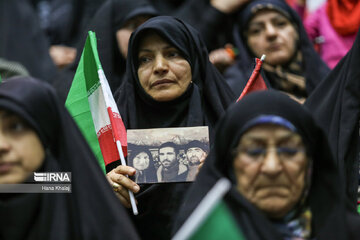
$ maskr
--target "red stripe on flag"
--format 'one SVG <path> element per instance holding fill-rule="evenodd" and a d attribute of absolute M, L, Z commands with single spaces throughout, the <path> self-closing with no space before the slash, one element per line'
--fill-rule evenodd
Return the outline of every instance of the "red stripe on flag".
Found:
<path fill-rule="evenodd" d="M 104 126 L 106 127 L 101 128 L 97 134 L 100 147 L 103 157 L 105 165 L 109 165 L 108 164 L 118 160 L 121 159 L 117 150 L 116 144 L 113 137 L 111 125 Z"/>
<path fill-rule="evenodd" d="M 250 93 L 251 92 L 262 90 L 266 90 L 267 88 L 267 87 L 260 73 L 261 67 L 263 62 L 260 59 L 256 58 L 256 65 L 254 70 L 245 87 L 243 91 L 237 101 L 237 102 L 242 99 L 245 95 Z"/>
<path fill-rule="evenodd" d="M 111 124 L 112 125 L 113 133 L 115 141 L 120 140 L 124 157 L 128 156 L 127 155 L 127 139 L 126 130 L 120 114 L 117 113 L 112 111 L 111 107 L 108 107 L 107 109 Z"/>

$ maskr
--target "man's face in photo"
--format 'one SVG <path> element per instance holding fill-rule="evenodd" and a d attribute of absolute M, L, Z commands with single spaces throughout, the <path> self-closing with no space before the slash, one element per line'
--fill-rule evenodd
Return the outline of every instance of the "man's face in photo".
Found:
<path fill-rule="evenodd" d="M 175 164 L 176 162 L 176 156 L 175 149 L 172 147 L 164 147 L 160 149 L 159 150 L 159 159 L 164 168 L 169 168 Z"/>
<path fill-rule="evenodd" d="M 189 163 L 189 165 L 196 165 L 200 164 L 200 160 L 204 155 L 205 153 L 201 148 L 197 147 L 191 147 L 193 148 L 189 148 L 186 153 Z"/>

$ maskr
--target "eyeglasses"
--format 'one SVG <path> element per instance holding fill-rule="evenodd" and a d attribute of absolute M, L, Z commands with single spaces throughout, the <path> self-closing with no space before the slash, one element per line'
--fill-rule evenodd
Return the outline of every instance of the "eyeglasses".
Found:
<path fill-rule="evenodd" d="M 275 147 L 271 146 L 273 147 L 254 147 L 240 148 L 238 152 L 244 154 L 249 158 L 255 161 L 262 161 L 265 157 L 270 151 L 270 150 L 275 151 L 280 160 L 290 160 L 294 158 L 297 154 L 301 152 L 305 152 L 305 151 L 304 147 Z"/>

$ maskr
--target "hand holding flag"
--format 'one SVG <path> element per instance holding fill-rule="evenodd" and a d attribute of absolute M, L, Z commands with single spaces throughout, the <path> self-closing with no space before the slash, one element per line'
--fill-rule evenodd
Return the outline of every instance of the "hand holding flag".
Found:
<path fill-rule="evenodd" d="M 97 158 L 101 167 L 105 170 L 105 166 L 120 159 L 122 165 L 126 166 L 125 157 L 127 154 L 127 147 L 126 130 L 115 102 L 100 62 L 97 50 L 96 36 L 94 32 L 89 31 L 89 33 L 73 82 L 66 101 L 66 106 L 73 117 Z M 134 215 L 138 214 L 134 196 L 132 192 L 129 190 L 130 199 Z"/>

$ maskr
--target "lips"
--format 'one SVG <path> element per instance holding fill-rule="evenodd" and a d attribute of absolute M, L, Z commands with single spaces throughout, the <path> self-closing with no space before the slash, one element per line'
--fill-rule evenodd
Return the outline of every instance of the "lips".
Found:
<path fill-rule="evenodd" d="M 276 51 L 280 49 L 281 48 L 281 44 L 271 44 L 268 48 L 267 50 L 270 51 Z"/>
<path fill-rule="evenodd" d="M 175 81 L 168 79 L 160 79 L 162 80 L 158 80 L 151 84 L 151 87 L 155 87 L 160 85 L 171 84 L 175 82 Z"/>
<path fill-rule="evenodd" d="M 15 165 L 15 163 L 0 163 L 0 174 L 5 174 L 11 170 Z"/>

